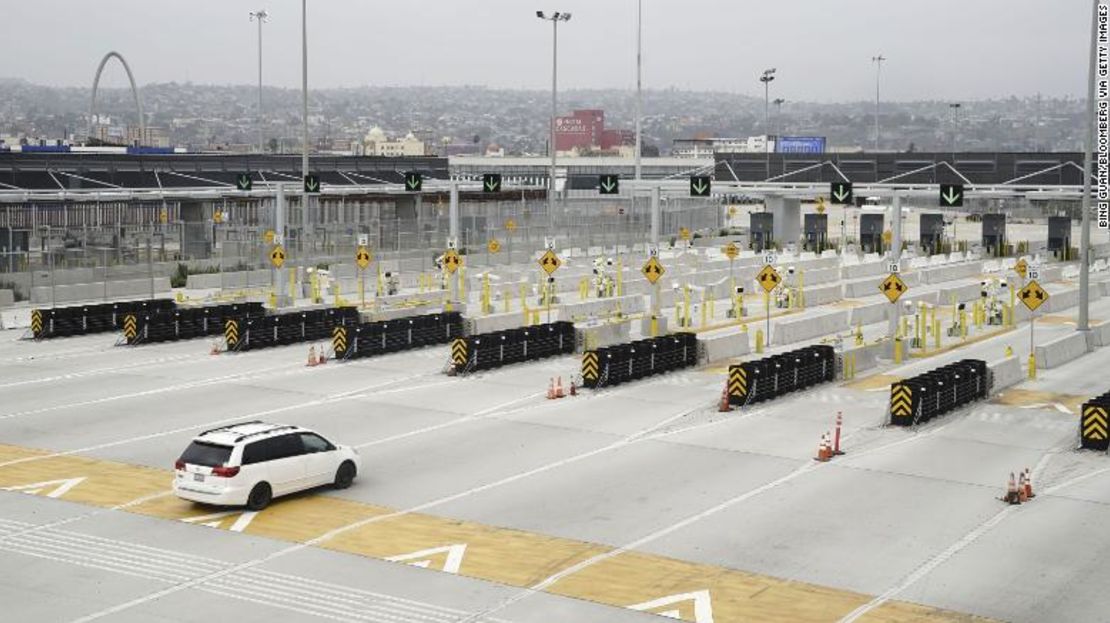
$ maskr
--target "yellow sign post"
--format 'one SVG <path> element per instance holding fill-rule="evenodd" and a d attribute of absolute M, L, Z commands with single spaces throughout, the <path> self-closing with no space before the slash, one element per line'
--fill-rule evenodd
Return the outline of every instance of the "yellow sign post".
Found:
<path fill-rule="evenodd" d="M 372 255 L 366 246 L 360 244 L 356 251 L 356 263 L 359 269 L 359 280 L 360 306 L 365 308 L 365 271 L 372 261 Z"/>
<path fill-rule="evenodd" d="M 553 274 L 561 267 L 562 263 L 561 259 L 556 255 L 554 251 L 549 249 L 545 253 L 539 260 L 539 265 L 549 276 Z"/>
<path fill-rule="evenodd" d="M 283 266 L 286 256 L 284 249 L 281 245 L 275 245 L 270 254 L 270 260 L 273 267 L 279 269 Z"/>
<path fill-rule="evenodd" d="M 1020 299 L 1030 312 L 1030 353 L 1028 361 L 1028 375 L 1030 379 L 1036 378 L 1036 366 L 1034 336 L 1034 331 L 1035 311 L 1049 298 L 1049 294 L 1034 280 L 1025 285 L 1022 289 L 1019 294 Z"/>
<path fill-rule="evenodd" d="M 653 255 L 643 266 L 641 271 L 650 284 L 655 285 L 666 271 L 662 264 Z"/>
<path fill-rule="evenodd" d="M 764 290 L 765 312 L 765 318 L 766 326 L 765 337 L 769 345 L 771 336 L 770 323 L 770 302 L 771 298 L 770 294 L 781 282 L 781 277 L 771 264 L 765 264 L 756 277 L 757 281 Z M 757 345 L 760 343 L 757 337 Z"/>
<path fill-rule="evenodd" d="M 908 286 L 904 282 L 895 272 L 886 277 L 879 286 L 881 291 L 888 299 L 892 303 L 896 303 L 903 294 L 908 290 Z"/>

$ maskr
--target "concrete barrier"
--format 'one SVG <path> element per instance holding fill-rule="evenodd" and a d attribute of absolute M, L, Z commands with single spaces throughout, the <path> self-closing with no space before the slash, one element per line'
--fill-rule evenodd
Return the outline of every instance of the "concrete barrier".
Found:
<path fill-rule="evenodd" d="M 730 328 L 698 335 L 698 340 L 702 345 L 703 358 L 704 363 L 715 363 L 728 360 L 732 358 L 747 355 L 750 351 L 750 344 L 749 333 L 740 331 L 736 328 Z"/>
<path fill-rule="evenodd" d="M 14 297 L 14 291 L 9 289 L 0 289 L 0 307 L 8 307 L 14 305 L 15 300 Z"/>
<path fill-rule="evenodd" d="M 841 278 L 845 280 L 849 280 L 880 275 L 885 273 L 887 269 L 886 262 L 872 262 L 843 266 L 841 270 Z"/>
<path fill-rule="evenodd" d="M 1110 346 L 1110 320 L 1101 324 L 1092 326 L 1088 334 L 1088 350 L 1101 347 Z"/>
<path fill-rule="evenodd" d="M 938 300 L 940 305 L 951 305 L 953 295 L 957 303 L 964 302 L 980 298 L 980 293 L 982 289 L 980 283 L 971 283 L 960 285 L 941 288 L 938 293 Z"/>
<path fill-rule="evenodd" d="M 860 325 L 867 325 L 882 322 L 888 319 L 893 312 L 893 305 L 884 300 L 884 301 L 854 307 L 849 310 L 849 325 L 853 327 Z"/>
<path fill-rule="evenodd" d="M 842 289 L 841 284 L 834 284 L 816 287 L 807 287 L 804 291 L 804 302 L 807 307 L 812 307 L 838 301 L 842 299 Z"/>
<path fill-rule="evenodd" d="M 980 275 L 983 265 L 979 262 L 970 262 L 972 263 L 952 264 L 920 270 L 922 283 L 934 284 L 961 279 L 976 277 Z"/>
<path fill-rule="evenodd" d="M 1035 353 L 1038 368 L 1051 369 L 1072 361 L 1087 353 L 1087 340 L 1085 334 L 1075 332 L 1035 347 Z"/>
<path fill-rule="evenodd" d="M 507 313 L 497 314 L 485 316 L 478 316 L 467 319 L 470 334 L 481 334 L 521 327 L 527 324 L 524 314 L 520 311 Z"/>
<path fill-rule="evenodd" d="M 992 362 L 988 362 L 988 368 L 991 372 L 993 377 L 993 384 L 992 391 L 997 392 L 1021 382 L 1024 378 L 1021 364 L 1016 357 L 1010 357 Z"/>
<path fill-rule="evenodd" d="M 849 310 L 838 310 L 818 315 L 803 316 L 795 318 L 783 318 L 776 321 L 773 330 L 773 343 L 777 345 L 786 345 L 835 333 L 848 328 Z"/>
<path fill-rule="evenodd" d="M 645 308 L 645 298 L 641 295 L 627 295 L 620 297 L 616 297 L 573 303 L 568 303 L 561 305 L 558 311 L 558 319 L 563 320 L 579 320 L 594 316 L 612 316 L 619 310 L 621 314 L 631 314 L 643 312 Z"/>
<path fill-rule="evenodd" d="M 575 325 L 582 338 L 581 342 L 582 348 L 578 352 L 585 349 L 595 349 L 609 346 L 615 344 L 630 342 L 632 320 L 627 319 L 617 322 L 589 323 L 582 325 Z"/>
<path fill-rule="evenodd" d="M 31 303 L 38 305 L 57 303 L 74 303 L 90 301 L 101 301 L 122 298 L 138 299 L 149 298 L 151 291 L 151 279 L 137 279 L 124 281 L 108 281 L 106 293 L 104 282 L 87 284 L 61 285 L 52 288 L 48 286 L 36 286 L 31 292 Z M 169 278 L 157 276 L 154 280 L 154 296 L 167 294 L 171 291 Z"/>
<path fill-rule="evenodd" d="M 876 367 L 879 363 L 881 359 L 892 359 L 892 345 L 889 341 L 858 346 L 847 347 L 842 350 L 842 356 L 854 355 L 855 359 L 855 370 L 856 376 L 861 371 L 867 370 Z"/>

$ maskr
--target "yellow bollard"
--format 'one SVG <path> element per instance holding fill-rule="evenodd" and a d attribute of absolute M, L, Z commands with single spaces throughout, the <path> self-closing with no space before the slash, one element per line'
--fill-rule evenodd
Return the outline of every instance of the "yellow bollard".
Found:
<path fill-rule="evenodd" d="M 935 348 L 939 350 L 941 347 L 941 324 L 939 319 L 935 318 L 935 314 L 934 313 L 933 326 L 934 340 Z"/>
<path fill-rule="evenodd" d="M 1032 380 L 1032 379 L 1036 379 L 1036 375 L 1037 367 L 1035 354 L 1031 353 L 1028 359 L 1028 378 Z"/>
<path fill-rule="evenodd" d="M 899 337 L 902 337 L 908 335 L 908 320 L 906 316 L 901 316 L 900 319 L 899 333 Z"/>
<path fill-rule="evenodd" d="M 689 284 L 684 284 L 684 298 L 683 317 L 685 321 L 685 327 L 689 327 L 691 322 L 690 311 L 690 289 Z"/>
<path fill-rule="evenodd" d="M 540 310 L 538 309 L 533 310 L 532 325 L 537 325 L 541 324 L 540 314 Z"/>
<path fill-rule="evenodd" d="M 901 364 L 903 359 L 902 340 L 900 337 L 895 337 L 894 342 L 894 364 Z"/>
<path fill-rule="evenodd" d="M 804 270 L 799 269 L 798 275 L 797 300 L 798 308 L 805 309 L 804 281 Z"/>
<path fill-rule="evenodd" d="M 511 295 L 509 291 L 503 290 L 502 294 L 503 306 L 503 313 L 509 313 L 510 309 L 511 301 Z"/>
<path fill-rule="evenodd" d="M 650 329 L 652 337 L 658 336 L 659 332 L 658 321 L 658 317 L 652 314 L 650 325 Z"/>
<path fill-rule="evenodd" d="M 1009 358 L 1013 356 L 1013 350 L 1011 346 L 1007 344 L 1005 351 L 1005 357 Z"/>
<path fill-rule="evenodd" d="M 756 353 L 758 354 L 763 353 L 764 345 L 764 338 L 762 329 L 757 329 L 755 338 L 756 348 Z"/>
<path fill-rule="evenodd" d="M 465 264 L 461 264 L 458 269 L 458 297 L 459 301 L 464 302 L 467 300 L 466 291 L 466 284 L 465 273 L 466 271 Z"/>
<path fill-rule="evenodd" d="M 579 285 L 579 290 L 580 300 L 583 301 L 587 300 L 588 296 L 589 284 L 589 279 L 586 277 L 581 277 Z"/>
<path fill-rule="evenodd" d="M 623 260 L 618 257 L 617 265 L 616 288 L 616 294 L 618 297 L 623 296 Z"/>
<path fill-rule="evenodd" d="M 1008 285 L 1010 293 L 1009 314 L 1009 319 L 1008 326 L 1014 326 L 1014 311 L 1016 302 L 1015 297 L 1016 297 L 1014 285 L 1011 281 Z"/>
<path fill-rule="evenodd" d="M 962 339 L 966 340 L 968 328 L 967 323 L 967 315 L 966 310 L 960 310 L 959 315 L 960 327 L 961 335 Z"/>
<path fill-rule="evenodd" d="M 384 288 L 384 278 L 381 269 L 380 262 L 377 266 L 377 283 L 376 296 L 380 298 L 383 294 Z"/>
<path fill-rule="evenodd" d="M 291 267 L 289 270 L 289 290 L 288 290 L 291 300 L 295 303 L 296 299 L 298 298 L 295 293 L 296 285 L 296 269 Z"/>
<path fill-rule="evenodd" d="M 707 297 L 708 289 L 704 289 L 702 294 L 700 326 L 702 327 L 706 326 L 707 322 L 708 304 Z"/>

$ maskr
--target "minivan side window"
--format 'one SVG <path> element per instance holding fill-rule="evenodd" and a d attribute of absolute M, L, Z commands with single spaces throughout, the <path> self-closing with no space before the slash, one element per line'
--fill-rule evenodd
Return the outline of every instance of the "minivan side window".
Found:
<path fill-rule="evenodd" d="M 325 452 L 335 450 L 335 447 L 325 439 L 313 433 L 300 433 L 300 437 L 306 453 L 310 453 Z"/>
<path fill-rule="evenodd" d="M 276 458 L 275 454 L 277 449 L 274 443 L 275 439 L 264 439 L 247 444 L 243 451 L 242 465 L 247 465 L 265 462 Z"/>
<path fill-rule="evenodd" d="M 305 448 L 298 434 L 293 433 L 279 436 L 271 439 L 275 444 L 275 459 L 286 458 L 302 455 L 305 453 Z"/>

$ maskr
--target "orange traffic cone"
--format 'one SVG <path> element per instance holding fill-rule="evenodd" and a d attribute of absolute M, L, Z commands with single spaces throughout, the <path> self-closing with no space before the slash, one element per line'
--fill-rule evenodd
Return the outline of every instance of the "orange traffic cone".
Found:
<path fill-rule="evenodd" d="M 719 405 L 718 411 L 723 413 L 726 412 L 730 412 L 731 410 L 727 385 L 727 382 L 725 388 L 723 388 Z"/>
<path fill-rule="evenodd" d="M 307 367 L 313 367 L 319 365 L 319 361 L 316 354 L 316 350 L 314 345 L 310 347 L 308 354 Z"/>
<path fill-rule="evenodd" d="M 1003 500 L 1013 505 L 1020 504 L 1020 500 L 1017 493 L 1017 487 L 1015 481 L 1015 477 L 1013 473 L 1011 473 L 1008 481 L 1006 497 Z"/>
<path fill-rule="evenodd" d="M 546 396 L 548 400 L 557 398 L 556 397 L 554 382 L 554 380 L 552 377 L 549 381 L 549 385 Z"/>
<path fill-rule="evenodd" d="M 318 357 L 318 365 L 322 365 L 326 364 L 327 360 L 324 347 L 320 346 L 318 349 L 319 356 Z"/>
<path fill-rule="evenodd" d="M 1017 493 L 1019 502 L 1023 503 L 1028 501 L 1025 484 L 1025 476 L 1024 472 L 1018 472 L 1018 482 Z"/>
<path fill-rule="evenodd" d="M 555 388 L 555 398 L 561 398 L 565 397 L 565 395 L 562 384 L 561 380 L 561 376 L 558 376 Z"/>
<path fill-rule="evenodd" d="M 1025 468 L 1024 481 L 1026 498 L 1029 499 L 1036 497 L 1033 491 L 1031 480 L 1031 474 L 1029 468 Z"/>
<path fill-rule="evenodd" d="M 575 381 L 572 376 L 569 387 L 569 395 L 573 397 L 573 396 L 577 396 L 577 386 Z"/>
<path fill-rule="evenodd" d="M 822 462 L 829 462 L 830 454 L 828 443 L 827 434 L 823 434 L 819 443 L 817 454 L 815 460 Z"/>

